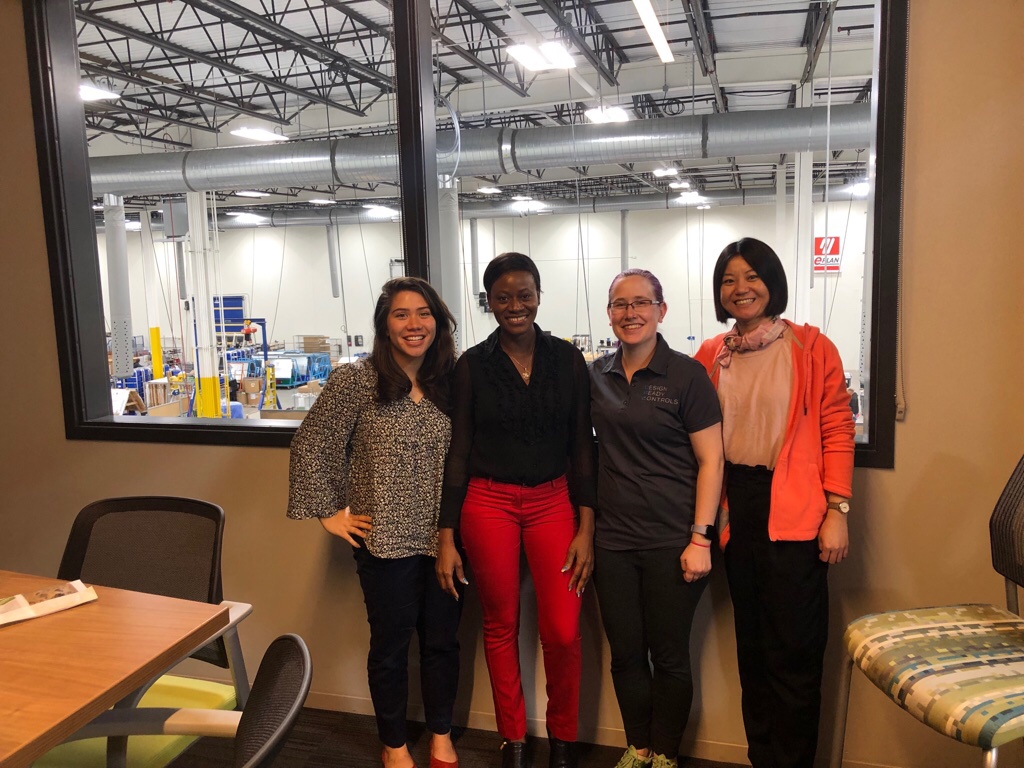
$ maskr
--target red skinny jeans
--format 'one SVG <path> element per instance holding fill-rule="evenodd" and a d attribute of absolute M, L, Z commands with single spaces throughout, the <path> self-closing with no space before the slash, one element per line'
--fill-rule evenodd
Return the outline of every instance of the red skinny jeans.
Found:
<path fill-rule="evenodd" d="M 548 731 L 554 738 L 575 742 L 577 736 L 581 659 L 579 620 L 581 601 L 569 587 L 570 572 L 561 572 L 569 546 L 578 529 L 565 476 L 532 488 L 477 478 L 471 479 L 461 515 L 461 537 L 472 569 L 482 608 L 484 644 L 499 734 L 508 741 L 525 738 L 527 728 L 525 702 L 522 688 L 518 640 L 520 624 L 520 551 L 524 548 L 535 587 L 548 702 L 546 716 Z"/>

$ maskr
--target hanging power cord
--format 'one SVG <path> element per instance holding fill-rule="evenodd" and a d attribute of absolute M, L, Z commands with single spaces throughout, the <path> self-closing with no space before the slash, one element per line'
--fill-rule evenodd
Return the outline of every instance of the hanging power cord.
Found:
<path fill-rule="evenodd" d="M 274 339 L 276 326 L 276 322 L 278 318 L 282 288 L 286 252 L 287 236 L 288 227 L 283 227 L 282 232 L 281 257 L 279 274 L 273 320 L 269 334 L 270 338 L 265 340 L 269 345 Z"/>
<path fill-rule="evenodd" d="M 832 295 L 832 299 L 828 307 L 828 312 L 822 330 L 827 335 L 830 325 L 832 315 L 838 294 L 839 281 L 841 280 L 841 275 L 836 275 L 836 285 Z M 848 209 L 846 213 L 846 219 L 842 241 L 841 242 L 846 243 L 849 229 L 850 220 L 852 216 L 852 208 L 853 198 L 851 194 L 848 204 Z"/>
<path fill-rule="evenodd" d="M 579 171 L 574 181 L 574 188 L 577 211 L 577 284 L 575 319 L 576 323 L 575 330 L 579 332 L 579 299 L 580 273 L 582 272 L 582 280 L 587 323 L 587 332 L 591 347 L 591 353 L 595 350 L 590 308 L 589 285 L 589 275 L 586 261 L 588 256 L 583 246 L 582 214 L 580 188 Z M 574 167 L 579 168 L 575 130 L 576 123 L 574 117 L 570 114 L 570 139 L 573 150 L 573 157 L 576 162 Z M 572 79 L 567 70 L 566 77 L 571 105 L 573 101 L 572 88 Z M 598 80 L 600 88 L 600 76 Z"/>
<path fill-rule="evenodd" d="M 824 235 L 830 238 L 829 217 L 830 166 L 831 158 L 831 151 L 830 144 L 831 134 L 832 84 L 833 23 L 830 15 L 828 32 L 827 81 L 826 128 L 824 204 L 825 208 Z M 827 328 L 828 320 L 828 295 L 829 279 L 827 270 L 821 274 L 823 280 L 822 323 L 823 328 Z M 838 275 L 833 290 L 833 300 L 838 291 Z"/>

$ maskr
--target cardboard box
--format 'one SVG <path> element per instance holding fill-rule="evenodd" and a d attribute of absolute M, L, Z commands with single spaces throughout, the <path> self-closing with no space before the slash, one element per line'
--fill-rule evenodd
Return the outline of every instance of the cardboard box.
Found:
<path fill-rule="evenodd" d="M 147 404 L 151 407 L 157 405 L 165 404 L 169 398 L 169 383 L 164 379 L 163 381 L 152 381 L 146 382 L 146 398 Z"/>
<path fill-rule="evenodd" d="M 264 387 L 264 379 L 257 377 L 243 377 L 241 381 L 241 391 L 248 393 L 258 393 L 262 391 Z"/>
<path fill-rule="evenodd" d="M 318 394 L 322 391 L 322 387 L 318 381 L 314 380 L 299 387 L 295 391 L 299 393 L 305 393 Z"/>
<path fill-rule="evenodd" d="M 157 405 L 150 405 L 146 414 L 151 417 L 179 417 L 187 412 L 187 399 L 181 398 Z"/>

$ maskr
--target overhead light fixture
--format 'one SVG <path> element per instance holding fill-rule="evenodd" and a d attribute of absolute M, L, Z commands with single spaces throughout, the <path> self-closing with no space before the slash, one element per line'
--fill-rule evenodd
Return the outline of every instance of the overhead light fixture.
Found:
<path fill-rule="evenodd" d="M 519 195 L 514 195 L 511 199 L 517 202 L 527 202 L 532 200 L 533 198 L 529 196 Z"/>
<path fill-rule="evenodd" d="M 697 191 L 689 191 L 681 194 L 678 199 L 685 204 L 700 204 L 705 202 L 705 198 Z"/>
<path fill-rule="evenodd" d="M 258 224 L 266 221 L 266 217 L 257 214 L 245 212 L 233 212 L 234 221 L 241 224 Z"/>
<path fill-rule="evenodd" d="M 584 111 L 586 118 L 592 122 L 597 123 L 625 122 L 629 120 L 629 115 L 623 108 L 616 106 L 605 107 L 601 106 Z"/>
<path fill-rule="evenodd" d="M 649 36 L 662 62 L 667 63 L 674 61 L 674 56 L 670 48 L 652 5 L 651 0 L 633 0 L 634 5 Z"/>
<path fill-rule="evenodd" d="M 97 211 L 103 211 L 104 209 L 104 205 L 102 204 L 96 204 L 92 205 L 92 210 Z"/>
<path fill-rule="evenodd" d="M 866 180 L 860 180 L 852 185 L 850 189 L 852 195 L 856 197 L 866 197 L 870 191 L 870 183 Z"/>
<path fill-rule="evenodd" d="M 660 178 L 668 176 L 674 176 L 678 175 L 679 171 L 676 167 L 668 167 L 656 168 L 653 172 L 654 176 Z"/>
<path fill-rule="evenodd" d="M 523 212 L 539 212 L 543 211 L 548 207 L 545 203 L 527 198 L 528 199 L 516 200 L 511 204 L 511 208 L 516 211 Z"/>
<path fill-rule="evenodd" d="M 696 206 L 697 211 L 698 210 L 707 210 L 711 208 L 711 206 L 707 203 Z"/>
<path fill-rule="evenodd" d="M 541 71 L 555 69 L 565 70 L 575 68 L 576 64 L 575 60 L 560 42 L 545 42 L 538 47 L 531 44 L 517 44 L 507 47 L 507 53 L 529 71 Z"/>
<path fill-rule="evenodd" d="M 689 189 L 691 185 L 689 181 L 682 180 L 684 181 L 674 181 L 669 184 L 670 189 Z"/>
<path fill-rule="evenodd" d="M 128 231 L 141 231 L 142 226 L 140 221 L 128 220 L 125 223 L 125 229 Z"/>
<path fill-rule="evenodd" d="M 79 92 L 80 98 L 84 101 L 111 100 L 121 98 L 120 94 L 85 83 L 81 83 L 79 87 Z"/>
<path fill-rule="evenodd" d="M 367 204 L 362 207 L 367 211 L 367 215 L 373 218 L 390 218 L 399 215 L 399 212 L 395 210 L 385 206 L 371 204 Z"/>
<path fill-rule="evenodd" d="M 319 198 L 315 198 L 307 201 L 308 203 L 318 205 L 331 205 L 335 204 L 335 200 Z"/>
<path fill-rule="evenodd" d="M 251 190 L 235 191 L 235 195 L 243 197 L 252 198 L 261 198 L 268 197 L 269 193 L 259 191 Z"/>
<path fill-rule="evenodd" d="M 501 193 L 501 190 L 495 187 L 479 187 L 476 191 L 481 194 L 492 195 Z"/>
<path fill-rule="evenodd" d="M 283 141 L 289 140 L 287 137 L 262 128 L 241 127 L 234 130 L 230 131 L 231 135 L 252 140 L 264 142 Z"/>

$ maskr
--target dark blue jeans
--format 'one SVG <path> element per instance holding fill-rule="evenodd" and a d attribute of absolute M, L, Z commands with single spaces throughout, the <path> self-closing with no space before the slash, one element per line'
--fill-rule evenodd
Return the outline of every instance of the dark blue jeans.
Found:
<path fill-rule="evenodd" d="M 363 547 L 353 550 L 364 598 L 370 630 L 370 645 L 367 664 L 369 686 L 381 741 L 388 747 L 396 748 L 407 744 L 408 656 L 413 631 L 417 632 L 420 651 L 421 686 L 427 726 L 432 733 L 444 734 L 450 731 L 459 674 L 459 645 L 457 634 L 462 602 L 442 592 L 435 577 L 435 558 L 421 555 L 395 559 L 376 558 Z"/>

